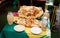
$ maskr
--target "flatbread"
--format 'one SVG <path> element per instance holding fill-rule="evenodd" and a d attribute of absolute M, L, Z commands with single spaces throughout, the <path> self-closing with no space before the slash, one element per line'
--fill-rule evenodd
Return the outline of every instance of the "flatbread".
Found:
<path fill-rule="evenodd" d="M 40 17 L 43 13 L 43 11 L 41 7 L 31 6 L 21 6 L 19 10 L 18 9 L 18 13 L 20 17 L 31 18 L 36 18 Z"/>

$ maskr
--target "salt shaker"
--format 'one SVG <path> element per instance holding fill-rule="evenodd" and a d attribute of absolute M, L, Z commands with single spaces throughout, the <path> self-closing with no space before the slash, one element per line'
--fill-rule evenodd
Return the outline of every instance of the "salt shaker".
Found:
<path fill-rule="evenodd" d="M 48 23 L 47 18 L 46 17 L 42 17 L 42 20 L 44 24 L 44 27 L 46 27 Z"/>

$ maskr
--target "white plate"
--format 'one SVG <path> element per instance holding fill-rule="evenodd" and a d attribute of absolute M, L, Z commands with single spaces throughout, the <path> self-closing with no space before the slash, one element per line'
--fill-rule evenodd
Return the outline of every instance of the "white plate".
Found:
<path fill-rule="evenodd" d="M 40 34 L 42 31 L 42 29 L 38 27 L 32 27 L 31 30 L 32 33 L 35 34 Z"/>
<path fill-rule="evenodd" d="M 16 25 L 14 28 L 15 31 L 20 32 L 25 30 L 25 26 L 21 25 Z"/>

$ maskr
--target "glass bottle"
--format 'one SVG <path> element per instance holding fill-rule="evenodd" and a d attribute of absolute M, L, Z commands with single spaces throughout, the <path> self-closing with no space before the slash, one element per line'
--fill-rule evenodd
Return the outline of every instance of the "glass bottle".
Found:
<path fill-rule="evenodd" d="M 44 22 L 44 26 L 49 28 L 50 30 L 50 20 L 49 15 L 47 16 L 43 16 L 49 14 L 49 11 L 47 9 L 43 15 L 42 20 Z"/>

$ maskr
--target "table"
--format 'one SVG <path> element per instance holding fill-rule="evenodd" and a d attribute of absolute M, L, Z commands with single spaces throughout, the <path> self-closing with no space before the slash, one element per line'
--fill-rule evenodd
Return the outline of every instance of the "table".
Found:
<path fill-rule="evenodd" d="M 25 32 L 28 34 L 29 38 L 39 38 L 45 35 L 46 35 L 46 31 L 42 31 L 42 33 L 37 35 L 31 33 L 30 28 L 26 27 Z"/>
<path fill-rule="evenodd" d="M 2 31 L 1 32 L 1 38 L 39 38 L 45 35 L 46 35 L 46 31 L 41 31 L 43 32 L 38 35 L 33 34 L 30 32 L 30 28 L 28 27 L 25 28 L 25 31 L 19 32 L 17 32 L 13 29 L 16 24 L 11 24 L 13 25 L 6 24 Z"/>
<path fill-rule="evenodd" d="M 16 32 L 14 29 L 15 24 L 9 25 L 10 24 L 6 24 L 1 33 L 1 38 L 29 38 L 26 32 L 25 31 L 21 32 Z"/>

